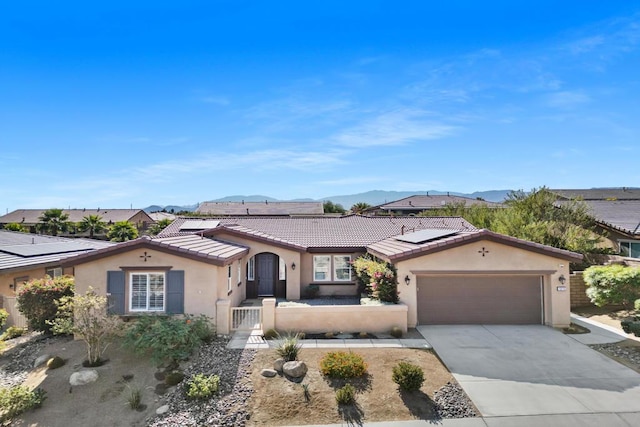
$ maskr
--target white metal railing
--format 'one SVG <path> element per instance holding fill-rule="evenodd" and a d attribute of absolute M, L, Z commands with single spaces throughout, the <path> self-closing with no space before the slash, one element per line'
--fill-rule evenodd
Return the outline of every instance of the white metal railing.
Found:
<path fill-rule="evenodd" d="M 25 316 L 17 309 L 16 304 L 16 297 L 8 296 L 3 296 L 3 307 L 9 314 L 6 324 L 6 326 L 14 326 L 23 328 L 27 328 L 27 320 Z"/>
<path fill-rule="evenodd" d="M 262 329 L 262 307 L 231 307 L 231 330 L 251 330 Z"/>

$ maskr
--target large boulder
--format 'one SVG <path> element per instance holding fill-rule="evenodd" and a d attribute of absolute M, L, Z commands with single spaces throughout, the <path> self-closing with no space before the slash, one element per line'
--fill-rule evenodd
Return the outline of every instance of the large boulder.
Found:
<path fill-rule="evenodd" d="M 98 377 L 98 372 L 95 370 L 85 370 L 72 373 L 70 377 L 69 382 L 71 386 L 76 386 L 85 385 L 97 381 Z"/>
<path fill-rule="evenodd" d="M 290 361 L 283 364 L 283 373 L 287 376 L 293 378 L 301 378 L 305 376 L 308 370 L 308 369 L 305 363 L 301 361 Z"/>

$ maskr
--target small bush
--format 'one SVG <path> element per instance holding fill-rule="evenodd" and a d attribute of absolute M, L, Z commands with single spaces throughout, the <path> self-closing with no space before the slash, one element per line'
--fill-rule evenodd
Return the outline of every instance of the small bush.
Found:
<path fill-rule="evenodd" d="M 640 299 L 636 299 L 634 302 L 634 308 L 636 311 L 640 311 Z"/>
<path fill-rule="evenodd" d="M 354 387 L 350 384 L 346 384 L 345 386 L 336 390 L 336 402 L 341 405 L 346 405 L 351 404 L 355 402 L 355 394 L 356 392 Z"/>
<path fill-rule="evenodd" d="M 309 299 L 313 299 L 317 297 L 319 294 L 320 289 L 318 285 L 310 285 L 306 287 L 305 296 L 309 298 Z"/>
<path fill-rule="evenodd" d="M 195 374 L 187 384 L 187 398 L 195 400 L 201 400 L 209 398 L 218 391 L 220 379 L 218 375 L 213 375 Z"/>
<path fill-rule="evenodd" d="M 409 391 L 415 391 L 420 389 L 424 381 L 424 373 L 421 367 L 405 362 L 399 362 L 399 364 L 393 367 L 392 379 L 402 390 Z"/>
<path fill-rule="evenodd" d="M 636 336 L 640 337 L 640 321 L 634 321 L 628 324 L 628 332 L 626 333 L 631 333 L 635 335 Z"/>
<path fill-rule="evenodd" d="M 209 343 L 215 338 L 216 334 L 216 328 L 205 315 L 201 315 L 197 317 L 193 317 L 187 316 L 186 323 L 190 325 L 192 331 L 199 338 L 201 342 L 205 343 Z"/>
<path fill-rule="evenodd" d="M 59 368 L 65 365 L 65 360 L 58 356 L 57 356 L 50 358 L 47 362 L 47 367 L 52 370 L 55 369 Z"/>
<path fill-rule="evenodd" d="M 5 309 L 1 308 L 0 309 L 0 328 L 2 328 L 5 324 L 9 316 L 9 314 Z"/>
<path fill-rule="evenodd" d="M 17 306 L 19 311 L 27 318 L 29 329 L 36 331 L 41 331 L 46 333 L 50 333 L 52 327 L 51 323 L 56 317 L 58 310 L 57 301 L 64 297 L 72 297 L 74 294 L 74 279 L 70 276 L 62 276 L 54 278 L 47 276 L 43 279 L 34 279 L 24 284 L 19 290 L 17 296 Z"/>
<path fill-rule="evenodd" d="M 271 328 L 264 332 L 264 338 L 270 340 L 278 338 L 279 334 L 275 329 Z"/>
<path fill-rule="evenodd" d="M 391 329 L 390 334 L 391 336 L 398 339 L 402 337 L 403 336 L 403 332 L 401 328 L 396 326 L 395 326 Z"/>
<path fill-rule="evenodd" d="M 351 352 L 338 351 L 336 352 L 329 352 L 323 357 L 320 363 L 320 367 L 322 374 L 331 378 L 336 378 L 345 379 L 359 377 L 367 373 L 367 365 L 361 355 Z"/>
<path fill-rule="evenodd" d="M 615 305 L 620 304 L 628 308 L 640 297 L 640 268 L 636 268 L 619 265 L 609 265 L 605 266 L 593 266 L 586 269 L 583 275 L 585 282 L 588 287 L 586 291 L 587 295 L 595 305 L 602 306 L 610 304 Z"/>
<path fill-rule="evenodd" d="M 32 390 L 25 386 L 19 385 L 8 388 L 0 388 L 0 422 L 4 422 L 8 421 L 30 409 L 40 407 L 46 396 L 46 392 L 40 388 Z"/>
<path fill-rule="evenodd" d="M 1 335 L 0 336 L 0 340 L 3 341 L 16 338 L 25 334 L 27 329 L 15 326 L 11 326 Z"/>
<path fill-rule="evenodd" d="M 278 338 L 278 344 L 276 348 L 276 353 L 287 362 L 290 361 L 294 361 L 298 359 L 298 355 L 301 349 L 301 345 L 299 342 L 299 333 L 294 335 L 289 335 L 282 337 Z"/>

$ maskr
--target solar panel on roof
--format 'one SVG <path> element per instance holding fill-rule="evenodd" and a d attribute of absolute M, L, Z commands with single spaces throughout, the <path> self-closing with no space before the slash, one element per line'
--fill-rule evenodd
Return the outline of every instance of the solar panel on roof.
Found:
<path fill-rule="evenodd" d="M 46 255 L 82 251 L 93 249 L 85 244 L 79 242 L 75 242 L 61 242 L 37 244 L 11 245 L 1 247 L 0 251 L 24 257 Z"/>
<path fill-rule="evenodd" d="M 219 225 L 220 221 L 202 220 L 186 220 L 180 227 L 180 231 L 192 230 L 204 230 L 214 228 Z"/>
<path fill-rule="evenodd" d="M 409 243 L 418 244 L 448 236 L 458 233 L 458 230 L 444 229 L 423 229 L 418 231 L 397 236 L 393 238 L 397 240 Z"/>

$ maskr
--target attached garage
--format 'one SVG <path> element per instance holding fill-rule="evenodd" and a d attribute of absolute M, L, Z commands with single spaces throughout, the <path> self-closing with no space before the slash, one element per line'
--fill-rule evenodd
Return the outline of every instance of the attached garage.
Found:
<path fill-rule="evenodd" d="M 543 280 L 542 276 L 466 275 L 441 275 L 437 276 L 417 276 L 417 306 L 419 324 L 542 324 L 544 311 L 543 302 Z"/>
<path fill-rule="evenodd" d="M 542 324 L 563 328 L 570 324 L 569 283 L 569 263 L 580 261 L 582 256 L 576 253 L 522 240 L 485 230 L 454 231 L 425 229 L 420 231 L 390 238 L 368 246 L 368 253 L 395 265 L 400 279 L 400 301 L 408 306 L 408 326 L 431 324 Z"/>

